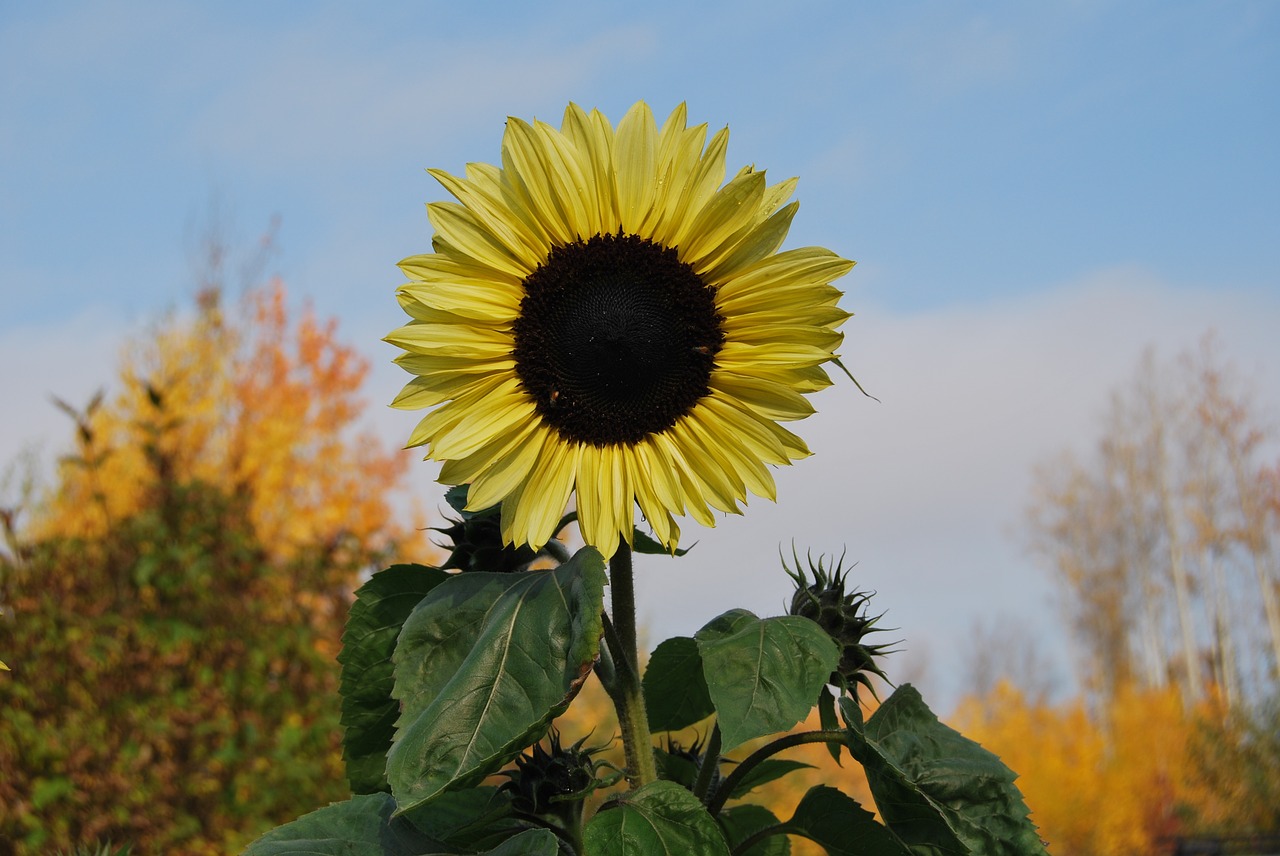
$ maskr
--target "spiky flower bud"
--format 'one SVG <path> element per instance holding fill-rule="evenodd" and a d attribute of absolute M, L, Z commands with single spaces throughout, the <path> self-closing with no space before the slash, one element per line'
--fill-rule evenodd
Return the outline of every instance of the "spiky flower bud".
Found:
<path fill-rule="evenodd" d="M 839 686 L 856 697 L 859 683 L 877 695 L 869 676 L 874 675 L 888 682 L 887 677 L 875 659 L 892 652 L 891 646 L 898 643 L 870 644 L 865 638 L 873 633 L 886 631 L 876 625 L 884 614 L 870 615 L 867 607 L 874 592 L 846 591 L 847 573 L 843 567 L 843 555 L 836 563 L 834 568 L 827 569 L 824 557 L 820 556 L 816 565 L 808 556 L 809 571 L 814 579 L 810 581 L 797 556 L 794 570 L 783 561 L 784 568 L 797 585 L 788 610 L 791 615 L 807 617 L 820 625 L 840 648 L 841 656 L 837 669 L 831 676 L 830 683 Z"/>
<path fill-rule="evenodd" d="M 658 757 L 661 777 L 674 781 L 690 790 L 694 789 L 695 782 L 705 758 L 705 744 L 701 739 L 697 739 L 687 748 L 679 741 L 668 737 L 664 757 L 658 752 Z M 713 793 L 721 778 L 719 763 L 717 768 L 711 771 L 708 793 Z"/>
<path fill-rule="evenodd" d="M 583 799 L 601 784 L 595 775 L 601 762 L 594 760 L 593 755 L 598 750 L 583 748 L 586 737 L 567 747 L 562 746 L 558 732 L 554 728 L 550 730 L 547 749 L 539 742 L 515 761 L 516 768 L 501 773 L 509 779 L 500 788 L 511 794 L 513 808 L 520 813 L 537 816 L 552 816 L 568 819 L 580 816 Z"/>
<path fill-rule="evenodd" d="M 510 546 L 503 544 L 500 523 L 501 505 L 476 512 L 466 511 L 467 489 L 465 485 L 450 489 L 445 497 L 452 508 L 460 515 L 460 519 L 448 519 L 452 526 L 434 529 L 451 540 L 451 554 L 441 569 L 458 569 L 465 572 L 480 571 L 506 573 L 524 570 L 539 555 L 526 545 Z"/>

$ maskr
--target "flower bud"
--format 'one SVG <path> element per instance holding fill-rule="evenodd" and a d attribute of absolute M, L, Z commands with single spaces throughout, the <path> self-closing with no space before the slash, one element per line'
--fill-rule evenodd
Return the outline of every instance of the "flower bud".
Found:
<path fill-rule="evenodd" d="M 508 779 L 500 788 L 512 795 L 512 806 L 518 812 L 537 816 L 550 815 L 560 817 L 568 817 L 580 814 L 582 801 L 599 783 L 596 777 L 596 771 L 599 764 L 592 756 L 598 750 L 583 748 L 584 738 L 567 747 L 561 745 L 559 733 L 554 728 L 550 730 L 547 749 L 540 742 L 515 760 L 515 769 L 502 772 Z"/>
<path fill-rule="evenodd" d="M 450 557 L 441 567 L 446 570 L 455 568 L 464 572 L 489 572 L 508 573 L 524 570 L 539 555 L 526 545 L 516 546 L 503 544 L 500 522 L 501 505 L 475 512 L 466 511 L 467 489 L 465 485 L 450 489 L 445 496 L 453 510 L 459 513 L 460 519 L 447 518 L 452 525 L 434 530 L 443 534 L 452 542 Z"/>
<path fill-rule="evenodd" d="M 875 625 L 885 613 L 872 616 L 867 608 L 873 592 L 846 592 L 847 573 L 843 568 L 843 555 L 833 568 L 828 570 L 821 555 L 816 565 L 808 557 L 809 571 L 813 578 L 812 583 L 795 555 L 795 569 L 788 567 L 784 559 L 784 568 L 797 585 L 788 610 L 789 614 L 808 618 L 819 624 L 840 648 L 841 659 L 829 682 L 856 696 L 859 683 L 876 695 L 869 676 L 874 675 L 888 682 L 887 677 L 875 659 L 894 652 L 889 648 L 896 643 L 870 644 L 865 640 L 870 634 L 886 630 Z"/>

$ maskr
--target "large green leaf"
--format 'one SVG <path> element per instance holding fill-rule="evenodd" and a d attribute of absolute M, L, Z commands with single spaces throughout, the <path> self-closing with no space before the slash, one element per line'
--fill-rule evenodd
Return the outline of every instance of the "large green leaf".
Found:
<path fill-rule="evenodd" d="M 559 852 L 559 844 L 555 834 L 546 829 L 530 829 L 511 838 L 494 848 L 486 852 L 483 856 L 556 856 Z"/>
<path fill-rule="evenodd" d="M 395 650 L 394 695 L 401 703 L 401 714 L 387 764 L 388 779 L 402 811 L 420 806 L 448 790 L 469 787 L 500 768 L 543 734 L 548 723 L 566 708 L 588 674 L 598 652 L 605 576 L 603 558 L 590 546 L 554 570 L 509 574 L 471 573 L 454 576 L 432 590 L 406 621 Z"/>
<path fill-rule="evenodd" d="M 849 747 L 864 766 L 874 798 L 886 823 L 915 853 L 966 853 L 975 856 L 1043 856 L 1047 852 L 1028 816 L 1029 811 L 1014 783 L 1016 776 L 997 756 L 937 720 L 913 686 L 903 685 L 866 721 L 861 734 L 850 728 Z M 841 699 L 841 705 L 850 716 L 851 699 Z"/>
<path fill-rule="evenodd" d="M 667 781 L 656 781 L 623 795 L 618 800 L 605 804 L 586 825 L 584 835 L 585 851 L 592 856 L 728 856 L 729 850 L 719 826 L 696 797 L 680 785 Z"/>
<path fill-rule="evenodd" d="M 514 816 L 510 794 L 491 785 L 447 792 L 431 802 L 403 814 L 403 818 L 433 839 L 470 852 L 486 850 L 533 826 L 530 822 Z"/>
<path fill-rule="evenodd" d="M 454 852 L 423 833 L 405 819 L 392 817 L 396 807 L 395 799 L 384 793 L 357 796 L 315 811 L 275 829 L 253 842 L 244 852 L 244 856 L 417 856 L 421 854 Z"/>
<path fill-rule="evenodd" d="M 643 682 L 646 706 L 651 728 L 654 732 L 679 730 L 695 724 L 715 712 L 703 674 L 702 661 L 696 640 L 689 637 L 673 637 L 662 642 L 654 651 L 646 667 Z"/>
<path fill-rule="evenodd" d="M 807 838 L 821 845 L 830 856 L 910 856 L 909 851 L 897 837 L 854 800 L 835 788 L 819 785 L 810 789 L 797 806 L 793 816 L 785 825 L 787 832 Z"/>
<path fill-rule="evenodd" d="M 729 750 L 749 740 L 790 728 L 806 716 L 839 660 L 840 650 L 821 627 L 806 617 L 788 616 L 760 619 L 745 610 L 732 610 L 709 623 L 695 635 L 703 666 L 703 673 L 716 711 L 725 751 Z"/>
<path fill-rule="evenodd" d="M 763 806 L 752 804 L 743 804 L 721 810 L 717 817 L 726 838 L 731 851 L 753 834 L 762 829 L 779 826 L 779 821 L 773 813 Z M 788 835 L 780 831 L 779 834 L 765 837 L 745 851 L 741 856 L 789 856 L 791 849 Z"/>
<path fill-rule="evenodd" d="M 392 654 L 401 628 L 410 613 L 429 591 L 450 576 L 440 569 L 414 564 L 397 564 L 377 573 L 356 591 L 356 599 L 350 610 L 338 659 L 342 667 L 340 689 L 342 700 L 343 747 L 347 773 L 353 792 L 359 794 L 390 790 L 386 778 L 386 756 L 391 744 L 400 705 L 392 698 L 393 680 Z"/>

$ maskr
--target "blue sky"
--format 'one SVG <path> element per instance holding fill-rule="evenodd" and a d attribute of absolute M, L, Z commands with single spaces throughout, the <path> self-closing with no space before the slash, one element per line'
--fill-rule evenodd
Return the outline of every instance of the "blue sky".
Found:
<path fill-rule="evenodd" d="M 822 244 L 860 262 L 847 279 L 847 359 L 881 405 L 839 387 L 816 398 L 821 414 L 800 428 L 820 456 L 779 475 L 780 505 L 755 502 L 746 516 L 705 533 L 694 556 L 652 570 L 665 590 L 678 585 L 695 605 L 670 614 L 643 602 L 656 638 L 684 631 L 748 596 L 757 612 L 776 612 L 785 590 L 768 557 L 791 538 L 828 552 L 846 545 L 945 698 L 971 623 L 980 616 L 1021 616 L 1067 668 L 1049 582 L 1017 545 L 1016 527 L 1032 463 L 1066 445 L 1084 448 L 1110 387 L 1124 378 L 1147 343 L 1172 353 L 1211 328 L 1274 404 L 1280 360 L 1280 8 L 1272 2 L 782 3 L 337 3 L 0 3 L 0 351 L 9 410 L 0 429 L 0 459 L 11 459 L 34 441 L 50 456 L 64 427 L 47 395 L 81 400 L 108 382 L 119 345 L 192 295 L 197 239 L 213 217 L 229 237 L 248 246 L 276 215 L 281 223 L 271 267 L 374 360 L 370 399 L 388 401 L 401 381 L 379 336 L 398 324 L 395 261 L 429 247 L 423 202 L 443 196 L 422 169 L 496 160 L 506 115 L 558 120 L 569 99 L 618 117 L 639 97 L 661 114 L 687 100 L 691 120 L 731 126 L 730 165 L 753 163 L 779 178 L 798 174 L 801 208 L 788 245 Z M 413 418 L 374 407 L 370 417 L 390 440 L 407 436 Z"/>

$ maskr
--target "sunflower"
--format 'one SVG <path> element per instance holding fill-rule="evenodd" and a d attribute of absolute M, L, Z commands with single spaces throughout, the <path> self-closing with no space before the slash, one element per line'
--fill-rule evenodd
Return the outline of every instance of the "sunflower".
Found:
<path fill-rule="evenodd" d="M 459 201 L 428 204 L 434 251 L 399 263 L 411 281 L 398 289 L 399 303 L 412 320 L 385 338 L 405 352 L 396 361 L 414 376 L 392 404 L 403 409 L 435 408 L 414 429 L 407 446 L 427 446 L 427 459 L 443 462 L 440 482 L 469 485 L 469 510 L 502 504 L 501 529 L 507 543 L 545 545 L 574 493 L 584 540 L 611 557 L 622 537 L 631 542 L 637 505 L 659 541 L 672 550 L 680 538 L 676 516 L 715 526 L 712 509 L 739 514 L 748 492 L 774 500 L 776 487 L 767 465 L 782 465 L 811 454 L 802 440 L 779 424 L 814 412 L 805 396 L 831 384 L 823 366 L 834 358 L 848 314 L 836 305 L 842 293 L 830 284 L 854 265 L 828 250 L 811 247 L 778 252 L 799 204 L 790 201 L 797 179 L 767 185 L 764 172 L 746 166 L 725 184 L 726 127 L 706 142 L 707 126 L 687 127 L 683 104 L 658 128 L 647 104 L 639 102 L 614 129 L 601 113 L 569 104 L 561 128 L 509 118 L 502 144 L 502 166 L 467 164 L 464 177 L 428 170 Z"/>

